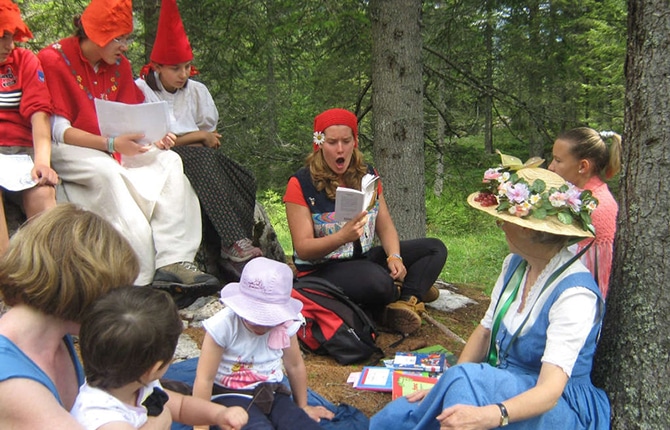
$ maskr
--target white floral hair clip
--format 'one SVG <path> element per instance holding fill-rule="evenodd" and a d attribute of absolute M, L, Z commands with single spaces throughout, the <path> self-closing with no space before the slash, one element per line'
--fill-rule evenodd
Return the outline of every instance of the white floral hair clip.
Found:
<path fill-rule="evenodd" d="M 320 148 L 325 141 L 325 134 L 321 131 L 315 131 L 313 135 L 313 143 Z"/>
<path fill-rule="evenodd" d="M 615 136 L 617 133 L 613 131 L 600 131 L 599 133 L 602 139 L 610 138 Z"/>

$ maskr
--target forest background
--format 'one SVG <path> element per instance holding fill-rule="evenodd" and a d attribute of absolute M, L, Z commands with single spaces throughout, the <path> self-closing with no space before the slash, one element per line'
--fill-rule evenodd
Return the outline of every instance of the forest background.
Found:
<path fill-rule="evenodd" d="M 623 70 L 626 48 L 626 3 L 622 0 L 565 0 L 553 1 L 458 0 L 411 2 L 421 5 L 422 67 L 426 220 L 426 234 L 442 238 L 451 252 L 441 278 L 450 281 L 490 288 L 507 247 L 489 219 L 468 208 L 464 197 L 477 189 L 483 170 L 498 163 L 494 148 L 524 159 L 537 154 L 550 160 L 552 140 L 560 131 L 581 125 L 622 133 L 625 80 Z M 342 107 L 355 111 L 360 120 L 360 145 L 369 160 L 375 159 L 372 95 L 372 46 L 374 41 L 368 0 L 178 0 L 178 4 L 195 55 L 194 64 L 201 73 L 195 78 L 207 84 L 219 110 L 223 152 L 252 169 L 257 178 L 259 199 L 266 208 L 287 254 L 292 252 L 281 199 L 287 180 L 301 165 L 311 148 L 313 116 L 330 107 Z M 89 3 L 84 0 L 25 0 L 17 2 L 35 37 L 27 46 L 35 51 L 73 32 L 72 18 Z M 135 28 L 127 55 L 136 73 L 149 61 L 161 0 L 134 0 Z M 403 237 L 407 221 L 396 221 Z"/>
<path fill-rule="evenodd" d="M 192 43 L 201 80 L 209 86 L 222 115 L 223 151 L 253 169 L 259 181 L 259 196 L 275 212 L 274 228 L 285 228 L 280 200 L 287 179 L 302 163 L 310 148 L 313 116 L 329 107 L 346 107 L 356 112 L 360 120 L 362 149 L 380 170 L 390 211 L 403 239 L 426 234 L 442 238 L 451 251 L 442 278 L 450 282 L 471 282 L 486 288 L 498 272 L 505 246 L 489 219 L 466 207 L 465 196 L 477 188 L 484 169 L 498 162 L 494 148 L 524 158 L 530 155 L 548 156 L 556 133 L 578 125 L 623 132 L 623 170 L 621 176 L 610 183 L 620 204 L 611 287 L 593 374 L 595 384 L 604 388 L 611 400 L 613 429 L 670 429 L 669 397 L 670 299 L 666 288 L 670 273 L 670 129 L 666 126 L 670 103 L 670 3 L 666 0 L 552 0 L 548 1 L 480 0 L 431 1 L 409 0 L 179 0 L 179 5 Z M 72 32 L 71 17 L 85 8 L 87 0 L 18 0 L 35 37 L 29 46 L 35 50 Z M 160 1 L 135 1 L 137 24 L 129 55 L 136 71 L 148 60 Z"/>

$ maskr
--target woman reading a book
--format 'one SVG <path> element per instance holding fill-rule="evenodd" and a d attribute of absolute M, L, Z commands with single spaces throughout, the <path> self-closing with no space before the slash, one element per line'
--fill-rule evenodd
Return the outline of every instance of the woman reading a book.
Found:
<path fill-rule="evenodd" d="M 609 429 L 610 407 L 606 394 L 591 383 L 590 372 L 604 312 L 604 300 L 590 272 L 569 249 L 568 245 L 581 239 L 593 237 L 590 214 L 598 203 L 589 190 L 581 192 L 556 174 L 542 168 L 523 168 L 516 170 L 498 168 L 488 170 L 484 176 L 485 191 L 471 194 L 467 200 L 470 205 L 493 216 L 505 234 L 511 254 L 504 260 L 502 271 L 493 289 L 491 303 L 484 317 L 467 342 L 456 366 L 449 368 L 430 391 L 421 391 L 393 401 L 372 418 L 370 429 L 489 429 L 509 425 L 516 429 Z"/>
<path fill-rule="evenodd" d="M 170 134 L 149 146 L 141 143 L 142 134 L 130 133 L 113 136 L 101 136 L 94 98 L 129 104 L 138 104 L 144 102 L 144 95 L 134 82 L 130 63 L 124 55 L 132 41 L 133 21 L 131 0 L 92 0 L 80 17 L 75 18 L 76 34 L 52 44 L 38 53 L 54 104 L 52 162 L 63 182 L 60 197 L 102 215 L 129 241 L 140 261 L 140 271 L 135 283 L 139 285 L 152 284 L 173 291 L 190 292 L 197 295 L 208 293 L 221 288 L 217 278 L 200 271 L 192 263 L 201 241 L 201 215 L 198 200 L 184 173 L 180 157 L 169 149 L 174 145 L 174 135 Z"/>
<path fill-rule="evenodd" d="M 365 162 L 358 146 L 358 131 L 357 118 L 352 112 L 342 109 L 330 109 L 315 117 L 313 151 L 307 158 L 306 165 L 290 178 L 284 198 L 294 251 L 293 259 L 300 277 L 308 274 L 326 279 L 343 290 L 354 302 L 380 315 L 388 327 L 403 333 L 412 333 L 419 329 L 425 301 L 435 300 L 440 293 L 433 285 L 446 261 L 447 249 L 440 240 L 429 238 L 400 241 L 384 198 L 380 179 L 376 181 L 372 201 L 367 208 L 348 221 L 336 221 L 335 207 L 337 186 L 360 190 L 362 181 L 376 175 L 376 170 Z M 376 235 L 382 246 L 372 246 Z"/>

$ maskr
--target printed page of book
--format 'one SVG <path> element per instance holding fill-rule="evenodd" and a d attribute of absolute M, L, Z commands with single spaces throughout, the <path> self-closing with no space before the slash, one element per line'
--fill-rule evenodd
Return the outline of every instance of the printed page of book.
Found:
<path fill-rule="evenodd" d="M 140 133 L 146 136 L 139 141 L 146 146 L 161 139 L 167 134 L 169 121 L 168 106 L 167 102 L 163 101 L 150 103 L 134 104 L 134 105 L 98 99 L 94 99 L 100 131 L 102 136 L 111 137 L 115 137 L 123 134 Z"/>

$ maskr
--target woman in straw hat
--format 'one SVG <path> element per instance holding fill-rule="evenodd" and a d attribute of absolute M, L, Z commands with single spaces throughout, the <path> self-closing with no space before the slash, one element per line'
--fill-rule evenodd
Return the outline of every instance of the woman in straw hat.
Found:
<path fill-rule="evenodd" d="M 610 407 L 606 394 L 591 383 L 590 373 L 604 311 L 604 302 L 591 274 L 567 247 L 573 241 L 593 237 L 590 214 L 597 203 L 589 191 L 581 192 L 550 171 L 538 168 L 522 168 L 516 171 L 505 168 L 488 169 L 484 176 L 485 191 L 471 194 L 467 200 L 470 205 L 493 216 L 505 234 L 511 254 L 504 260 L 502 271 L 493 289 L 491 303 L 484 317 L 469 339 L 459 359 L 459 364 L 447 370 L 432 390 L 419 392 L 391 403 L 371 419 L 371 429 L 397 428 L 402 429 L 488 429 L 503 426 L 518 429 L 609 429 Z"/>
<path fill-rule="evenodd" d="M 201 241 L 201 217 L 198 199 L 184 173 L 180 157 L 169 150 L 174 144 L 171 134 L 151 145 L 140 144 L 141 134 L 101 136 L 94 102 L 96 98 L 132 104 L 143 103 L 144 95 L 134 82 L 130 64 L 125 56 L 133 29 L 132 0 L 92 0 L 80 17 L 75 19 L 76 35 L 61 40 L 45 48 L 38 54 L 48 81 L 54 83 L 49 87 L 54 103 L 53 136 L 52 161 L 63 181 L 64 198 L 98 213 L 114 225 L 132 245 L 140 261 L 140 272 L 135 282 L 138 286 L 150 284 L 177 292 L 189 292 L 196 296 L 220 289 L 220 283 L 215 277 L 202 272 L 192 263 Z"/>
<path fill-rule="evenodd" d="M 553 146 L 553 159 L 548 168 L 579 188 L 591 191 L 599 203 L 592 215 L 593 223 L 596 230 L 595 241 L 582 257 L 582 261 L 595 277 L 604 299 L 607 296 L 611 271 L 618 205 L 604 180 L 610 179 L 621 170 L 621 135 L 611 131 L 598 132 L 588 127 L 578 127 L 562 133 L 557 138 Z M 591 241 L 583 240 L 578 245 L 578 250 L 585 248 Z"/>
<path fill-rule="evenodd" d="M 357 117 L 350 111 L 343 109 L 328 109 L 314 118 L 314 137 L 311 154 L 307 157 L 306 165 L 290 178 L 284 198 L 288 222 L 294 249 L 293 259 L 301 277 L 308 274 L 326 279 L 343 290 L 353 301 L 372 311 L 384 312 L 387 326 L 402 333 L 412 333 L 420 328 L 424 303 L 439 298 L 439 292 L 433 285 L 444 265 L 447 255 L 446 247 L 439 239 L 428 238 L 400 241 L 382 192 L 381 180 L 377 181 L 372 205 L 347 222 L 335 220 L 335 193 L 338 186 L 360 190 L 363 178 L 367 175 L 377 175 L 376 170 L 365 162 L 358 146 L 358 130 Z M 373 246 L 376 237 L 382 246 Z"/>
<path fill-rule="evenodd" d="M 51 101 L 39 60 L 30 50 L 14 46 L 16 42 L 23 42 L 32 38 L 32 33 L 22 20 L 18 6 L 10 0 L 0 0 L 0 107 L 0 154 L 29 156 L 34 160 L 30 173 L 32 184 L 21 192 L 23 208 L 28 218 L 44 210 L 56 206 L 56 195 L 54 186 L 58 183 L 58 175 L 51 167 L 51 136 L 49 119 L 52 111 Z M 2 199 L 4 190 L 0 187 L 0 256 L 8 248 L 9 237 Z"/>
<path fill-rule="evenodd" d="M 211 95 L 204 84 L 188 78 L 198 73 L 192 63 L 194 57 L 175 0 L 162 0 L 157 32 L 151 55 L 151 63 L 143 67 L 141 75 L 135 82 L 143 92 L 147 102 L 167 101 L 169 106 L 169 128 L 177 137 L 173 150 L 182 158 L 185 173 L 189 179 L 198 197 L 204 213 L 220 239 L 222 257 L 240 263 L 262 255 L 261 249 L 253 245 L 250 238 L 252 233 L 256 195 L 256 183 L 253 174 L 247 169 L 226 156 L 219 148 L 221 135 L 215 130 L 220 116 Z"/>

